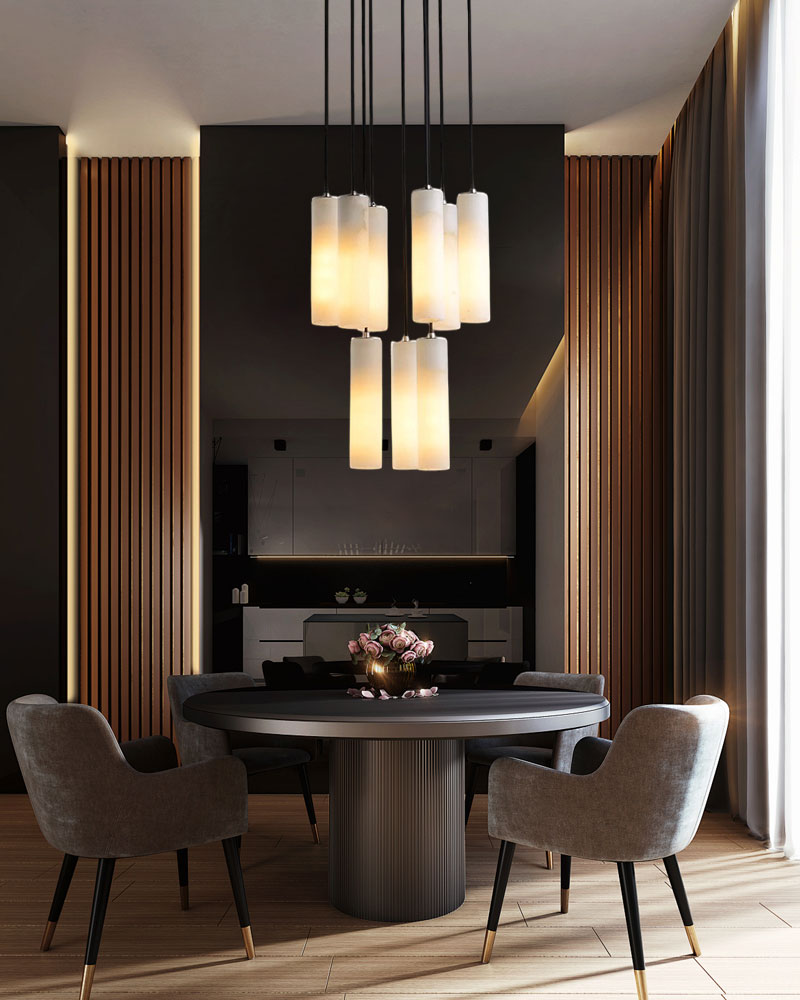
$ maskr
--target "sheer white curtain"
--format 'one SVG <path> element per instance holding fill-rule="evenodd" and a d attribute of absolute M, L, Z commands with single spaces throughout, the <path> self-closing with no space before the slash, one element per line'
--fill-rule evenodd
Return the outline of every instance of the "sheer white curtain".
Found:
<path fill-rule="evenodd" d="M 769 34 L 768 105 L 766 165 L 767 389 L 767 710 L 769 797 L 769 836 L 771 844 L 791 858 L 800 859 L 800 56 L 800 4 L 795 0 L 771 0 Z"/>

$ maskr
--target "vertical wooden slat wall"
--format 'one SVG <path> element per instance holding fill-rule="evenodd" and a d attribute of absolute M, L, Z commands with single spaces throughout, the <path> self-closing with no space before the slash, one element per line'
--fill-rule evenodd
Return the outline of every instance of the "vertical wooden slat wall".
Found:
<path fill-rule="evenodd" d="M 657 157 L 565 157 L 565 431 L 566 465 L 565 669 L 571 672 L 603 672 L 613 713 L 605 731 L 614 733 L 622 717 L 634 706 L 661 700 L 669 690 L 671 654 L 671 551 L 669 357 L 662 302 L 665 223 L 671 150 L 671 138 Z"/>
<path fill-rule="evenodd" d="M 190 672 L 190 516 L 191 453 L 190 287 L 191 161 L 187 158 L 85 158 L 80 160 L 80 346 L 79 369 L 80 451 L 79 630 L 80 700 L 101 710 L 121 740 L 171 731 L 165 679 L 172 673 Z"/>

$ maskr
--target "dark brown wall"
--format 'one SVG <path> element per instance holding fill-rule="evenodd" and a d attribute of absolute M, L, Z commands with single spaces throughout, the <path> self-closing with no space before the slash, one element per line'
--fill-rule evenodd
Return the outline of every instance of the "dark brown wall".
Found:
<path fill-rule="evenodd" d="M 190 283 L 191 161 L 187 159 L 85 159 L 80 160 L 80 351 L 79 374 L 80 435 L 79 638 L 79 701 L 99 708 L 121 739 L 170 731 L 166 676 L 190 670 L 190 376 Z"/>
<path fill-rule="evenodd" d="M 658 157 L 567 157 L 565 163 L 565 424 L 566 469 L 565 668 L 571 672 L 604 672 L 612 708 L 610 731 L 633 706 L 664 699 L 670 691 L 671 635 L 671 468 L 670 351 L 662 315 L 662 261 L 671 147 L 669 140 Z"/>
<path fill-rule="evenodd" d="M 42 692 L 58 698 L 65 696 L 65 480 L 64 359 L 65 335 L 65 139 L 58 127 L 2 127 L 0 133 L 0 335 L 4 355 L 0 367 L 0 423 L 3 429 L 3 461 L 0 494 L 0 631 L 2 654 L 0 675 L 0 789 L 18 789 L 18 770 L 5 722 L 6 702 L 27 693 Z"/>

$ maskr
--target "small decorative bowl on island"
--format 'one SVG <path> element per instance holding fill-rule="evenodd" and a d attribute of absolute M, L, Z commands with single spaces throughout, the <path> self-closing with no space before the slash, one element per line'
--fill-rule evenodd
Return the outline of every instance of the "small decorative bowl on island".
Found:
<path fill-rule="evenodd" d="M 430 640 L 422 640 L 403 623 L 399 624 L 388 623 L 361 634 L 358 638 L 348 642 L 348 650 L 354 664 L 366 673 L 369 684 L 366 688 L 349 688 L 347 693 L 354 697 L 384 700 L 396 698 L 433 697 L 438 693 L 438 688 L 422 686 L 419 670 L 426 665 L 434 649 L 434 643 Z"/>

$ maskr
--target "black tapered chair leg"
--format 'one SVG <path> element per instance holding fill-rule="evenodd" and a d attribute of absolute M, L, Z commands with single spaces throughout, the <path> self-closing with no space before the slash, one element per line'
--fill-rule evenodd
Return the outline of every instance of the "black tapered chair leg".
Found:
<path fill-rule="evenodd" d="M 700 956 L 701 952 L 687 896 L 676 856 L 673 855 L 664 859 L 665 867 L 681 917 L 694 956 Z"/>
<path fill-rule="evenodd" d="M 465 787 L 465 827 L 468 822 L 475 794 L 475 789 L 477 781 L 479 765 L 472 763 L 468 763 Z"/>
<path fill-rule="evenodd" d="M 230 838 L 222 841 L 226 861 L 230 880 L 244 942 L 247 958 L 251 959 L 255 958 L 254 948 L 250 924 L 250 920 L 244 884 L 239 851 L 236 845 L 236 838 Z"/>
<path fill-rule="evenodd" d="M 319 844 L 320 840 L 314 805 L 307 768 L 306 764 L 300 764 L 297 769 L 299 774 L 301 787 L 305 802 L 309 823 L 311 827 L 313 840 L 315 844 Z"/>
<path fill-rule="evenodd" d="M 562 913 L 567 913 L 569 909 L 569 899 L 571 872 L 571 856 L 561 854 L 560 880 L 561 890 L 561 897 L 560 901 Z"/>
<path fill-rule="evenodd" d="M 482 956 L 482 963 L 486 964 L 490 961 L 505 894 L 515 851 L 516 844 L 509 841 L 501 841 L 491 903 Z"/>
<path fill-rule="evenodd" d="M 82 982 L 80 993 L 80 1000 L 89 1000 L 95 971 L 104 922 L 114 875 L 115 859 L 111 858 L 99 858 L 92 906 Z"/>
<path fill-rule="evenodd" d="M 178 878 L 179 883 L 181 910 L 189 910 L 189 884 L 188 861 L 188 849 L 184 848 L 176 851 L 177 858 Z"/>
<path fill-rule="evenodd" d="M 48 951 L 68 892 L 78 859 L 77 856 L 65 854 L 63 860 L 48 918 L 40 947 L 41 952 Z"/>
<path fill-rule="evenodd" d="M 238 851 L 241 852 L 242 844 L 242 837 L 243 836 L 239 835 L 234 838 L 235 845 Z"/>
<path fill-rule="evenodd" d="M 645 965 L 634 866 L 633 862 L 619 862 L 618 869 L 621 889 L 637 990 L 638 1000 L 647 1000 L 648 996 Z"/>

